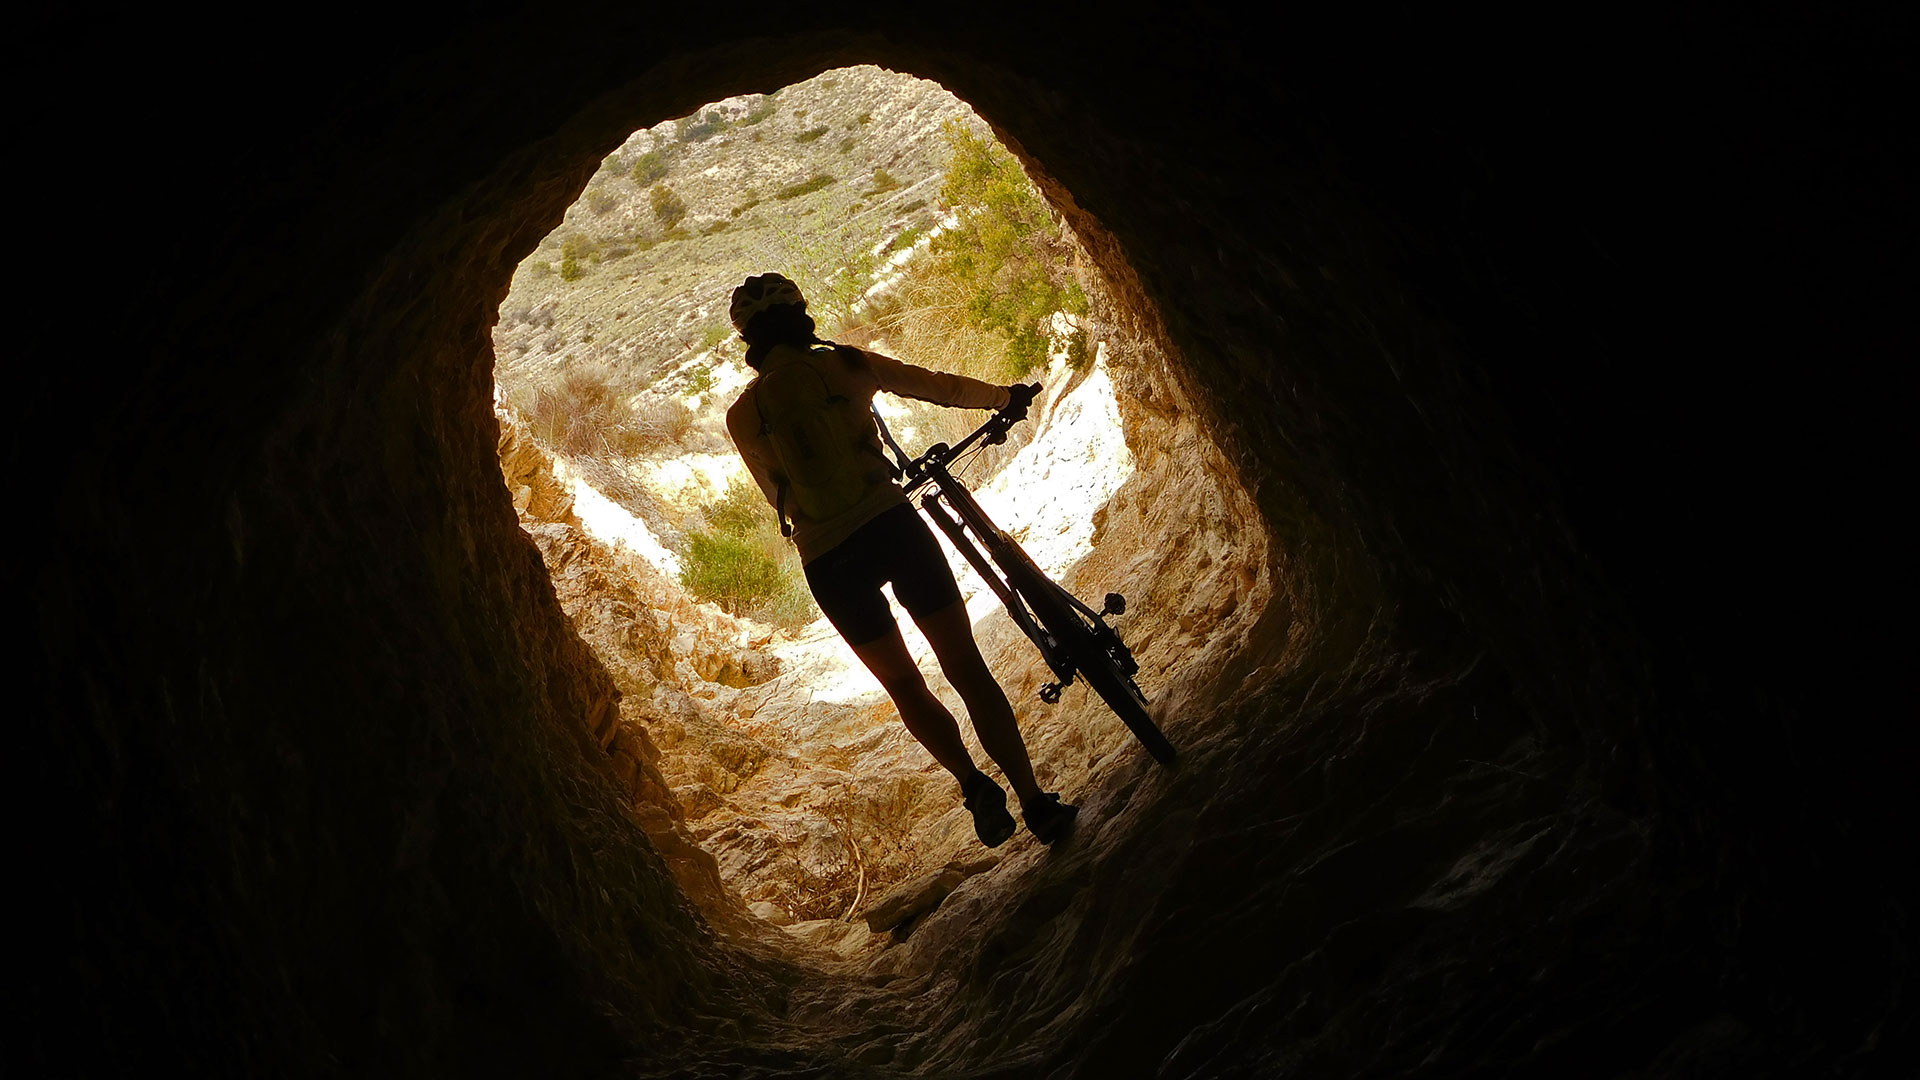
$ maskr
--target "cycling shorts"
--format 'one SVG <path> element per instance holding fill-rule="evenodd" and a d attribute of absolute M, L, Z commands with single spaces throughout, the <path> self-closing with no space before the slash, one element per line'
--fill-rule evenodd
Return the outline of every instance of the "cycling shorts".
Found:
<path fill-rule="evenodd" d="M 962 598 L 955 579 L 934 535 L 911 505 L 901 504 L 887 510 L 856 530 L 848 539 L 804 565 L 806 580 L 821 610 L 849 644 L 861 645 L 876 641 L 897 628 L 881 584 L 892 582 L 894 598 L 916 618 L 941 610 Z"/>

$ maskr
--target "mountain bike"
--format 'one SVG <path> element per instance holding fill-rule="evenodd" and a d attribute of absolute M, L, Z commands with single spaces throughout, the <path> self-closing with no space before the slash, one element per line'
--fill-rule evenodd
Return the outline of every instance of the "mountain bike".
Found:
<path fill-rule="evenodd" d="M 1133 679 L 1140 667 L 1107 618 L 1125 613 L 1125 597 L 1108 592 L 1098 612 L 1042 572 L 1019 544 L 990 520 L 965 485 L 950 470 L 968 452 L 1005 442 L 1009 429 L 1028 415 L 1024 404 L 1001 409 L 957 444 L 937 443 L 918 458 L 909 459 L 894 440 L 876 409 L 874 419 L 901 472 L 904 489 L 910 498 L 921 492 L 920 508 L 942 530 L 1000 600 L 1015 623 L 1036 646 L 1055 677 L 1040 688 L 1039 695 L 1047 704 L 1055 704 L 1077 675 L 1101 697 L 1159 763 L 1171 766 L 1177 753 L 1146 711 L 1147 698 Z"/>

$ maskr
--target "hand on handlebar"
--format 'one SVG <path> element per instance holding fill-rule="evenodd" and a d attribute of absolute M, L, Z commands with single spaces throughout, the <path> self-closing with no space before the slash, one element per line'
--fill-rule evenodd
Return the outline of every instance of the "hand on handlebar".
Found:
<path fill-rule="evenodd" d="M 903 473 L 910 478 L 905 490 L 910 495 L 931 479 L 938 479 L 944 466 L 958 458 L 977 443 L 981 445 L 997 445 L 1005 442 L 1010 426 L 1026 417 L 1028 408 L 1042 389 L 1039 383 L 1010 385 L 1005 387 L 1010 401 L 977 429 L 955 445 L 938 443 L 904 466 Z"/>
<path fill-rule="evenodd" d="M 1039 382 L 1028 384 L 1014 384 L 1006 387 L 1010 401 L 1003 411 L 1017 417 L 1024 416 L 1029 406 L 1043 388 Z"/>

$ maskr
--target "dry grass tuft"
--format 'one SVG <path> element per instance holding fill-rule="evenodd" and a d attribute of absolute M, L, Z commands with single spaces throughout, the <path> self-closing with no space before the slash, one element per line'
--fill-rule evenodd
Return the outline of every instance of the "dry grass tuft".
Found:
<path fill-rule="evenodd" d="M 694 428 L 693 410 L 677 398 L 639 392 L 625 372 L 603 359 L 571 363 L 554 373 L 516 378 L 509 390 L 509 402 L 538 443 L 570 457 L 638 456 L 679 446 Z"/>

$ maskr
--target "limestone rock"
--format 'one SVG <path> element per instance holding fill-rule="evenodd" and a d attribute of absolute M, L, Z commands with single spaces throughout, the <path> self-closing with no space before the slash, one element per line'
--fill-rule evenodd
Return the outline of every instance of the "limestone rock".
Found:
<path fill-rule="evenodd" d="M 969 877 L 992 868 L 999 860 L 995 857 L 990 856 L 966 862 L 951 862 L 937 870 L 898 886 L 862 915 L 872 933 L 880 933 L 895 929 L 937 908 L 953 890 Z"/>
<path fill-rule="evenodd" d="M 748 905 L 748 911 L 754 916 L 777 926 L 787 926 L 793 923 L 791 916 L 778 906 L 770 902 L 764 901 L 756 901 Z"/>
<path fill-rule="evenodd" d="M 500 426 L 497 450 L 502 473 L 513 499 L 516 510 L 526 517 L 541 521 L 562 523 L 578 527 L 580 523 L 573 510 L 573 497 L 554 475 L 547 456 L 513 420 L 510 412 L 496 401 L 495 413 Z"/>
<path fill-rule="evenodd" d="M 816 949 L 837 954 L 843 957 L 852 957 L 871 945 L 869 932 L 857 923 L 850 923 L 835 919 L 818 919 L 792 923 L 781 928 L 788 935 Z"/>

